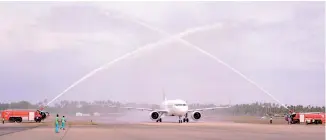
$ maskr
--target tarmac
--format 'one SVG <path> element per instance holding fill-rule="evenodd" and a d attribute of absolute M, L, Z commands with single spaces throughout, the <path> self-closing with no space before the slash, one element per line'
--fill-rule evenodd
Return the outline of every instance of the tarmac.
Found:
<path fill-rule="evenodd" d="M 0 140 L 1 140 L 1 136 L 6 135 L 17 132 L 23 131 L 37 127 L 39 125 L 23 125 L 12 123 L 7 123 L 5 124 L 1 124 L 0 127 Z"/>
<path fill-rule="evenodd" d="M 201 122 L 181 123 L 183 124 L 164 122 L 160 123 L 152 122 L 146 123 L 111 123 L 92 125 L 69 125 L 66 130 L 60 130 L 60 133 L 54 133 L 54 126 L 44 125 L 37 125 L 7 124 L 0 126 L 0 140 L 58 140 L 106 140 L 110 139 L 117 140 L 166 140 L 170 139 L 187 140 L 253 140 L 251 139 L 263 140 L 325 140 L 325 125 L 288 125 L 254 124 L 223 122 Z"/>

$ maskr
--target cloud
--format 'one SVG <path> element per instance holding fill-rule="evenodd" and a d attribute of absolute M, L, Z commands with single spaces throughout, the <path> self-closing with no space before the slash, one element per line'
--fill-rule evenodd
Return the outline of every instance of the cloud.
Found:
<path fill-rule="evenodd" d="M 38 13 L 31 16 L 24 17 L 25 14 L 33 13 L 36 11 L 28 11 L 40 5 L 28 6 L 24 5 L 20 12 L 14 12 L 13 14 L 11 9 L 3 9 L 3 15 L 10 17 L 17 17 L 13 19 L 9 18 L 3 20 L 8 22 L 3 22 L 4 26 L 0 35 L 2 51 L 8 50 L 12 51 L 23 50 L 29 50 L 39 52 L 45 52 L 52 51 L 56 49 L 71 49 L 71 47 L 75 47 L 83 45 L 86 42 L 110 46 L 127 47 L 134 44 L 133 48 L 143 42 L 148 42 L 148 40 L 160 37 L 159 35 L 154 36 L 151 32 L 143 29 L 142 34 L 144 36 L 138 37 L 138 30 L 143 28 L 138 25 L 130 24 L 130 22 L 119 19 L 106 14 L 106 13 L 95 7 L 81 3 L 75 4 L 67 3 L 69 4 L 48 4 L 49 9 L 45 12 L 41 14 L 42 10 L 39 10 Z M 6 5 L 14 9 L 20 5 Z"/>
<path fill-rule="evenodd" d="M 302 10 L 316 11 L 321 12 L 323 8 L 323 2 L 120 2 L 108 3 L 100 2 L 94 4 L 108 11 L 116 10 L 142 19 L 159 27 L 166 28 L 163 26 L 168 26 L 168 29 L 174 26 L 178 26 L 177 30 L 183 30 L 192 26 L 220 21 L 232 21 L 241 22 L 245 21 L 250 22 L 254 21 L 262 24 L 283 22 L 292 18 L 295 14 L 295 12 Z"/>
<path fill-rule="evenodd" d="M 213 2 L 177 2 L 155 3 L 144 3 L 140 2 L 134 3 L 117 2 L 113 4 L 100 3 L 99 6 L 110 11 L 115 10 L 125 14 L 135 16 L 153 25 L 174 33 L 183 29 L 202 25 L 204 23 L 222 22 L 236 25 L 237 27 L 227 26 L 228 29 L 220 30 L 212 30 L 212 35 L 208 32 L 200 33 L 193 38 L 189 37 L 189 41 L 200 40 L 202 47 L 215 44 L 209 48 L 210 52 L 214 52 L 218 51 L 224 53 L 229 50 L 231 55 L 236 53 L 238 57 L 245 57 L 250 62 L 261 61 L 258 63 L 267 69 L 281 63 L 285 64 L 280 67 L 305 68 L 318 67 L 325 62 L 322 53 L 324 41 L 323 36 L 324 23 L 323 4 L 319 2 L 312 3 L 298 2 L 221 2 L 217 3 Z M 201 40 L 210 38 L 206 43 Z M 143 9 L 151 11 L 150 13 L 144 11 Z M 170 30 L 176 28 L 175 32 Z M 169 10 L 165 10 L 168 6 Z M 309 16 L 312 13 L 313 17 Z M 312 67 L 307 67 L 308 64 Z"/>

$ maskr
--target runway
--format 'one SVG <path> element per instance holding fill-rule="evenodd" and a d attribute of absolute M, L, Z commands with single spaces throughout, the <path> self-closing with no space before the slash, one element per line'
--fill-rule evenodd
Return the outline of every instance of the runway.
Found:
<path fill-rule="evenodd" d="M 0 140 L 24 139 L 43 140 L 76 140 L 74 139 L 83 140 L 106 140 L 110 139 L 117 140 L 165 140 L 169 139 L 188 140 L 247 140 L 257 139 L 262 140 L 287 140 L 291 139 L 300 140 L 305 140 L 309 139 L 314 140 L 325 140 L 325 125 L 281 125 L 257 124 L 253 124 L 218 122 L 219 123 L 185 123 L 181 124 L 177 123 L 148 123 L 122 124 L 112 124 L 84 125 L 71 125 L 65 130 L 61 130 L 59 134 L 54 133 L 54 128 L 51 126 L 41 126 L 28 129 L 18 132 L 0 136 Z M 13 126 L 12 129 L 16 129 Z"/>
<path fill-rule="evenodd" d="M 13 133 L 24 131 L 30 129 L 35 128 L 39 126 L 38 124 L 24 124 L 24 125 L 12 123 L 8 123 L 4 124 L 1 124 L 0 127 L 0 139 L 1 137 L 1 136 L 6 135 Z"/>

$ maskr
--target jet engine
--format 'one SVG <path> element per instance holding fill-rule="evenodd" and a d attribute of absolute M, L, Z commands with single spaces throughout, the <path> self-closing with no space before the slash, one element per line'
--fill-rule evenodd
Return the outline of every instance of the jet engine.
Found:
<path fill-rule="evenodd" d="M 160 114 L 158 112 L 154 111 L 150 113 L 150 118 L 154 121 L 158 120 L 160 118 Z"/>
<path fill-rule="evenodd" d="M 191 115 L 192 119 L 195 120 L 199 120 L 201 117 L 201 113 L 196 111 L 197 112 L 193 112 Z"/>

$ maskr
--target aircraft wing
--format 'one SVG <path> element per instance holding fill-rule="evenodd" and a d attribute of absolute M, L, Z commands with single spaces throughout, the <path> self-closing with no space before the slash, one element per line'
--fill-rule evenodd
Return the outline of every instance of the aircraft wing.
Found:
<path fill-rule="evenodd" d="M 148 108 L 144 108 L 130 107 L 123 107 L 113 106 L 109 106 L 112 107 L 116 107 L 130 110 L 133 109 L 133 110 L 148 111 L 155 111 L 165 113 L 169 112 L 166 110 L 154 109 Z"/>
<path fill-rule="evenodd" d="M 201 111 L 212 110 L 219 109 L 228 108 L 231 106 L 219 106 L 217 107 L 206 108 L 196 109 L 192 109 L 188 110 L 188 112 Z"/>

